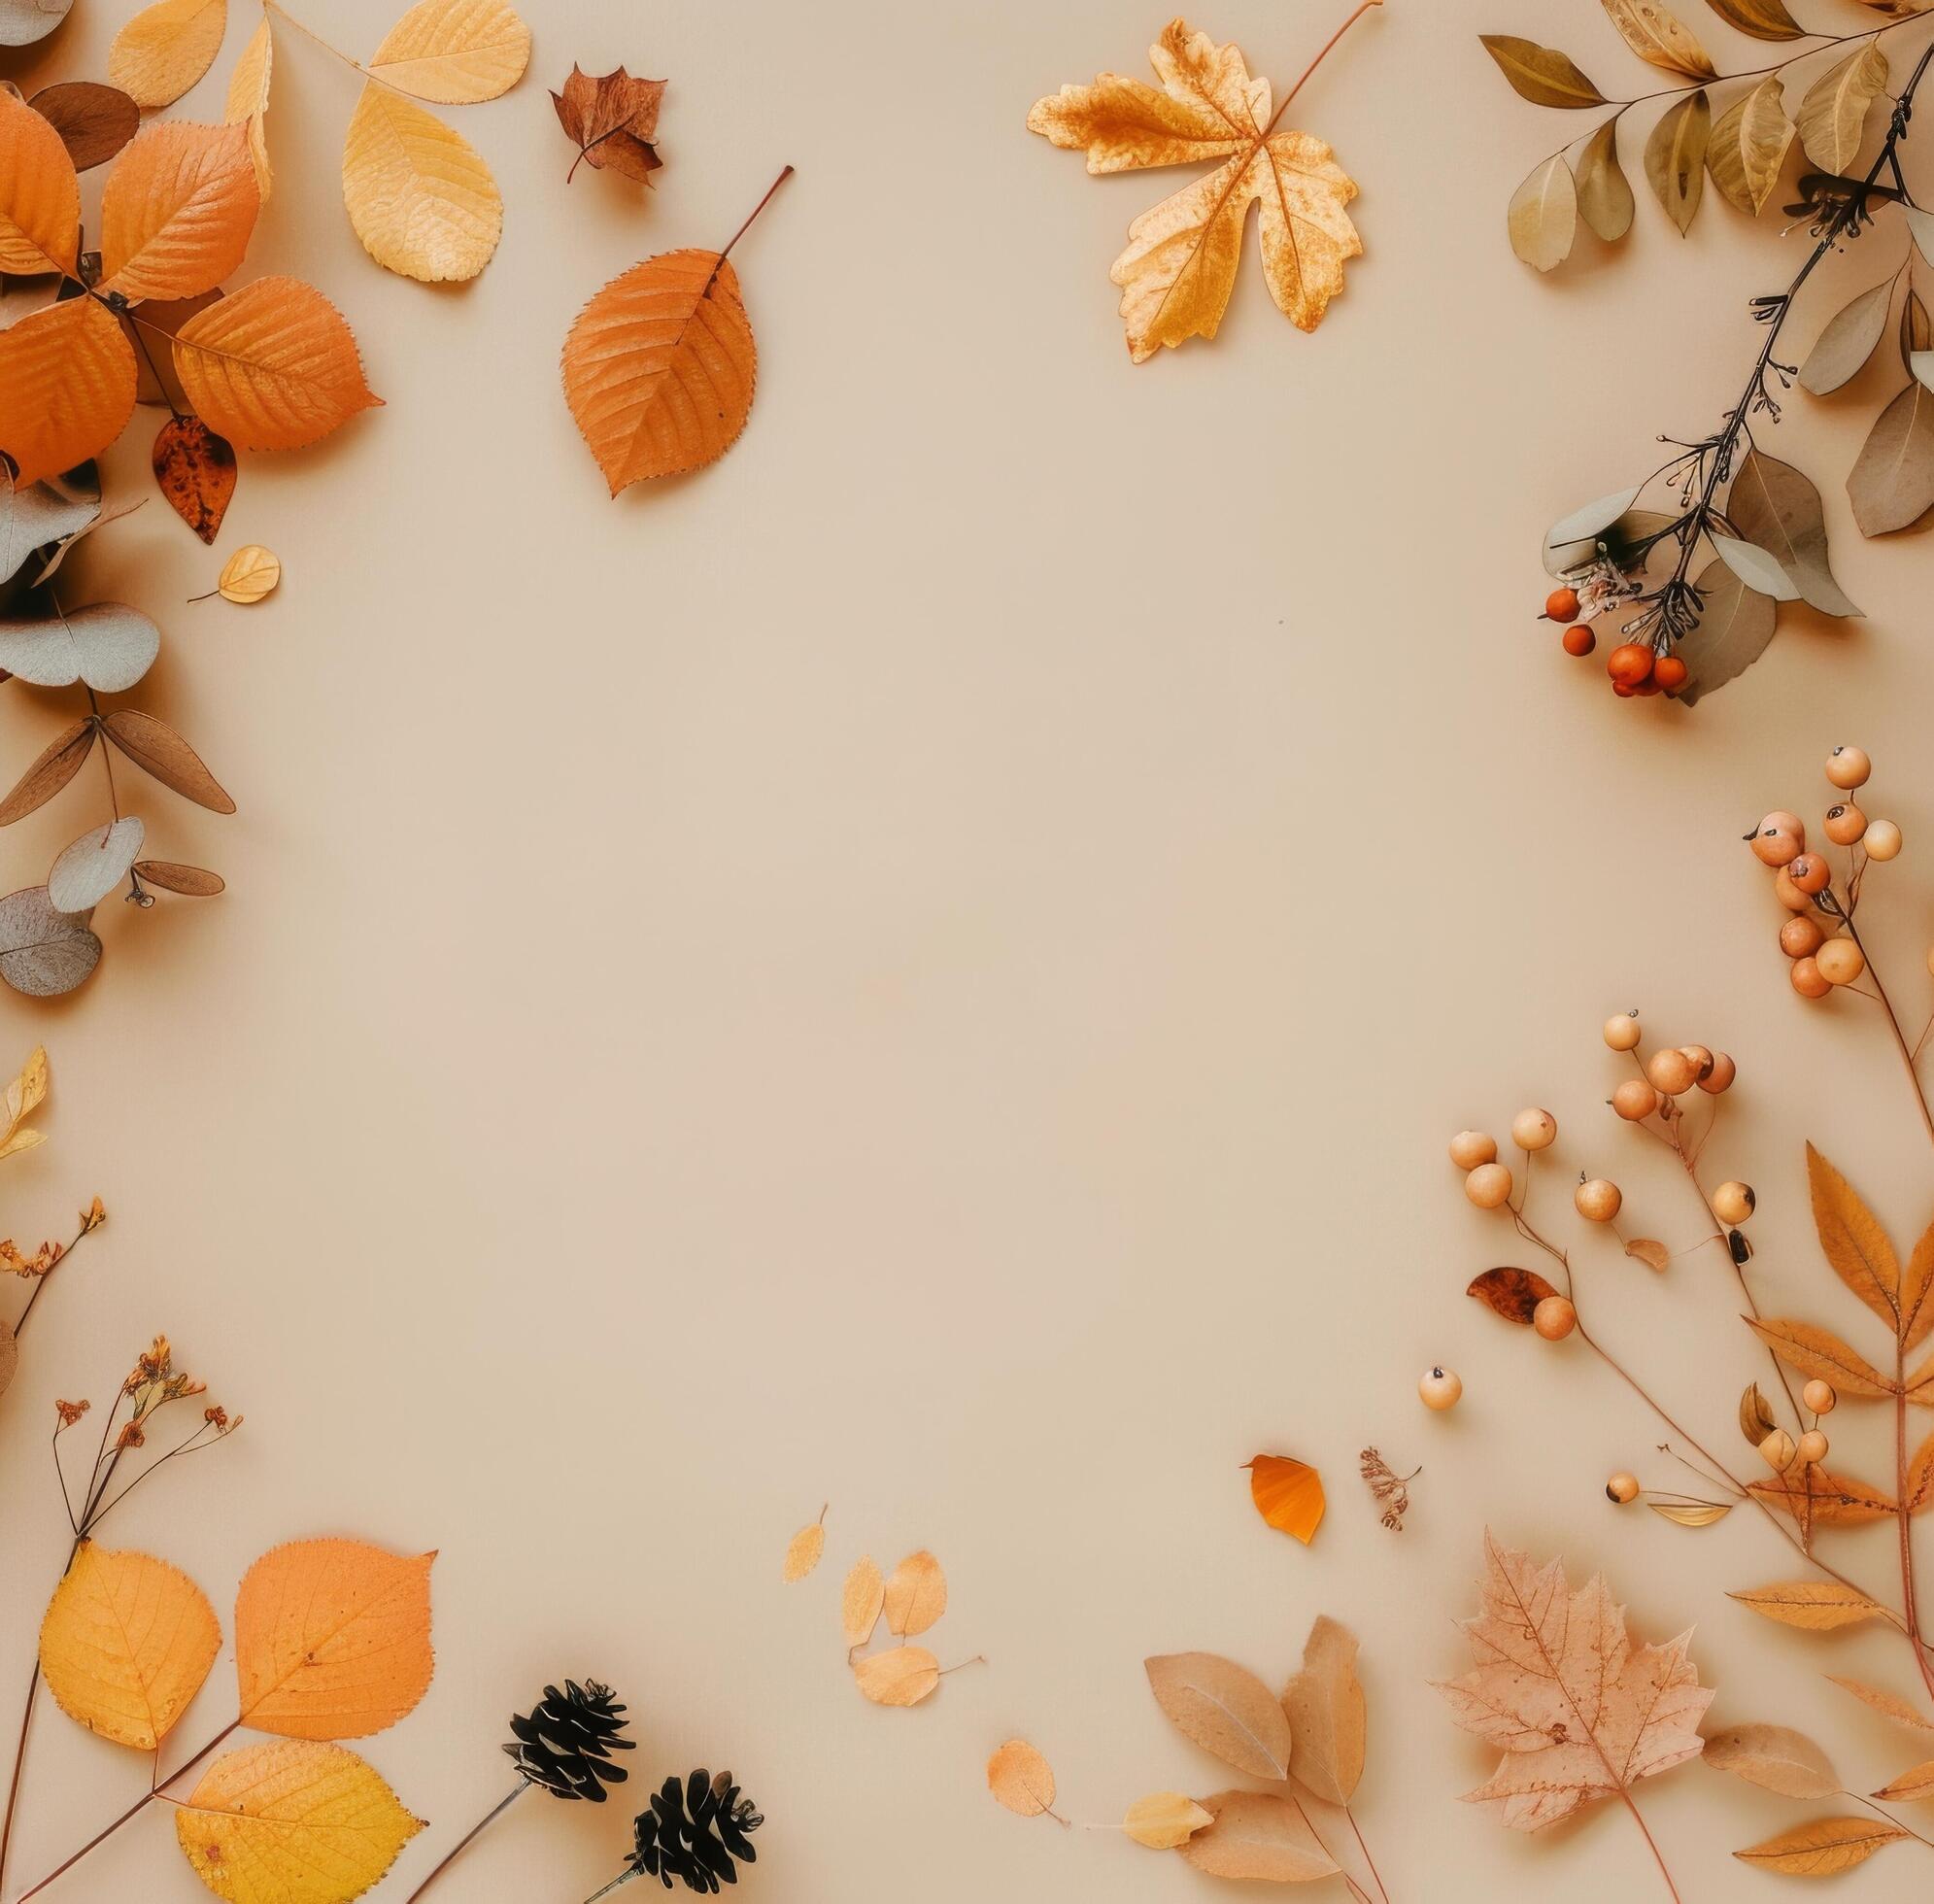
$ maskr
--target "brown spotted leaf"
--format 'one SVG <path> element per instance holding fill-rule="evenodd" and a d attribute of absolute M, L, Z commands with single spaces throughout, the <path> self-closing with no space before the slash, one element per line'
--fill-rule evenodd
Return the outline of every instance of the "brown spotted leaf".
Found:
<path fill-rule="evenodd" d="M 237 467 L 232 446 L 194 416 L 177 416 L 165 423 L 155 439 L 152 455 L 153 472 L 164 498 L 205 544 L 213 544 L 237 485 Z"/>
<path fill-rule="evenodd" d="M 1497 1314 L 1511 1322 L 1530 1325 L 1539 1301 L 1559 1293 L 1548 1281 L 1535 1272 L 1511 1268 L 1497 1268 L 1481 1273 L 1468 1285 L 1467 1294 L 1484 1303 Z"/>

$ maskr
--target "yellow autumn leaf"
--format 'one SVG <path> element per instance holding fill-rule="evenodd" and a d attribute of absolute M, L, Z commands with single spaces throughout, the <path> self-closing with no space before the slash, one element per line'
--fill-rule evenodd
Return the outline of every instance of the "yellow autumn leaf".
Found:
<path fill-rule="evenodd" d="M 802 1581 L 816 1568 L 824 1552 L 825 1539 L 824 1519 L 827 1510 L 823 1507 L 819 1519 L 800 1528 L 789 1542 L 782 1565 L 782 1581 L 790 1584 Z"/>
<path fill-rule="evenodd" d="M 1213 1815 L 1193 1799 L 1179 1792 L 1158 1792 L 1135 1801 L 1125 1815 L 1123 1830 L 1137 1843 L 1153 1850 L 1172 1850 L 1214 1821 Z"/>
<path fill-rule="evenodd" d="M 863 1695 L 873 1703 L 893 1707 L 912 1707 L 927 1698 L 936 1687 L 940 1677 L 937 1659 L 929 1649 L 917 1647 L 899 1647 L 860 1659 L 854 1666 L 856 1683 Z"/>
<path fill-rule="evenodd" d="M 1917 1763 L 1870 1795 L 1878 1799 L 1917 1801 L 1934 1797 L 1934 1759 Z"/>
<path fill-rule="evenodd" d="M 115 37 L 108 52 L 109 80 L 144 108 L 165 107 L 181 97 L 207 73 L 221 47 L 226 24 L 226 0 L 157 0 L 129 19 Z"/>
<path fill-rule="evenodd" d="M 273 64 L 273 45 L 268 17 L 265 12 L 231 76 L 223 113 L 224 123 L 245 125 L 262 203 L 270 196 L 271 173 L 265 139 L 265 117 L 269 102 Z"/>
<path fill-rule="evenodd" d="M 848 1573 L 842 1591 L 842 1630 L 849 1650 L 866 1645 L 875 1630 L 884 1603 L 884 1580 L 878 1565 L 868 1556 L 863 1556 Z"/>
<path fill-rule="evenodd" d="M 280 584 L 282 572 L 279 559 L 262 545 L 247 545 L 235 551 L 223 565 L 216 588 L 222 598 L 239 605 L 250 605 L 260 601 Z"/>
<path fill-rule="evenodd" d="M 142 1552 L 103 1549 L 84 1540 L 51 1599 L 40 1632 L 40 1664 L 51 1694 L 68 1716 L 101 1736 L 137 1750 L 153 1751 L 175 1724 L 205 1681 L 220 1649 L 220 1627 L 214 1609 L 198 1586 L 176 1567 Z"/>
<path fill-rule="evenodd" d="M 401 17 L 381 43 L 367 69 L 374 77 L 414 97 L 442 104 L 477 103 L 500 96 L 519 81 L 527 66 L 531 40 L 529 29 L 504 0 L 422 0 Z"/>
<path fill-rule="evenodd" d="M 986 1774 L 989 1790 L 1000 1804 L 1022 1817 L 1050 1816 L 1065 1823 L 1052 1809 L 1056 1795 L 1056 1783 L 1052 1769 L 1042 1754 L 1027 1741 L 1012 1738 L 997 1749 L 988 1761 Z"/>
<path fill-rule="evenodd" d="M 489 261 L 502 233 L 502 199 L 487 164 L 459 134 L 422 107 L 374 84 L 365 85 L 347 130 L 342 168 L 344 200 L 356 234 L 371 256 L 389 270 L 424 282 L 463 281 L 475 277 Z"/>
<path fill-rule="evenodd" d="M 1762 1587 L 1729 1592 L 1728 1597 L 1778 1622 L 1808 1630 L 1831 1630 L 1876 1617 L 1899 1622 L 1898 1617 L 1858 1589 L 1829 1578 L 1775 1582 Z"/>
<path fill-rule="evenodd" d="M 4 1121 L 0 1121 L 0 1158 L 32 1147 L 44 1140 L 43 1134 L 21 1128 L 23 1121 L 45 1100 L 49 1086 L 50 1069 L 44 1046 L 35 1045 L 15 1080 L 7 1088 L 4 1100 Z"/>
<path fill-rule="evenodd" d="M 884 1609 L 890 1632 L 899 1637 L 915 1637 L 929 1630 L 945 1613 L 948 1595 L 945 1574 L 934 1555 L 924 1549 L 902 1558 L 884 1586 Z"/>
<path fill-rule="evenodd" d="M 1879 1851 L 1909 1836 L 1905 1829 L 1880 1818 L 1841 1817 L 1816 1819 L 1734 1853 L 1737 1858 L 1752 1866 L 1787 1875 L 1816 1877 L 1837 1875 L 1857 1866 Z"/>
<path fill-rule="evenodd" d="M 375 1769 L 351 1751 L 328 1743 L 281 1741 L 246 1747 L 217 1759 L 176 1814 L 178 1839 L 190 1864 L 211 1891 L 234 1904 L 347 1904 L 382 1880 L 403 1847 L 424 1824 L 406 1811 Z"/>

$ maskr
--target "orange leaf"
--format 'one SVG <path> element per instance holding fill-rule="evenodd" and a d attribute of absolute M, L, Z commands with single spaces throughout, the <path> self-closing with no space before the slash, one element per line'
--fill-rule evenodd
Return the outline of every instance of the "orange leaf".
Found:
<path fill-rule="evenodd" d="M 72 276 L 76 268 L 80 219 L 79 181 L 65 147 L 51 121 L 10 93 L 0 93 L 0 272 L 29 276 L 58 270 Z"/>
<path fill-rule="evenodd" d="M 917 1637 L 930 1629 L 945 1613 L 948 1597 L 947 1581 L 940 1564 L 933 1553 L 923 1549 L 903 1557 L 884 1583 L 883 1604 L 890 1633 L 902 1638 Z"/>
<path fill-rule="evenodd" d="M 940 1674 L 936 1657 L 925 1648 L 906 1646 L 864 1657 L 854 1664 L 855 1683 L 865 1698 L 875 1704 L 905 1708 L 921 1703 L 937 1687 Z"/>
<path fill-rule="evenodd" d="M 1881 1398 L 1896 1393 L 1896 1384 L 1831 1332 L 1812 1324 L 1788 1318 L 1747 1318 L 1747 1323 L 1779 1359 L 1806 1376 L 1828 1380 L 1843 1397 Z"/>
<path fill-rule="evenodd" d="M 258 279 L 187 319 L 175 335 L 175 365 L 193 409 L 218 432 L 244 449 L 268 450 L 299 448 L 327 434 L 362 409 L 382 404 L 366 386 L 353 332 L 334 306 L 312 287 L 289 277 Z"/>
<path fill-rule="evenodd" d="M 1821 1467 L 1797 1461 L 1778 1479 L 1749 1484 L 1749 1490 L 1760 1502 L 1790 1513 L 1806 1527 L 1815 1524 L 1852 1524 L 1890 1516 L 1897 1511 L 1891 1498 L 1856 1479 L 1829 1472 Z"/>
<path fill-rule="evenodd" d="M 696 469 L 722 457 L 744 428 L 752 403 L 757 364 L 756 344 L 732 267 L 715 251 L 682 250 L 648 258 L 604 286 L 583 309 L 565 340 L 562 363 L 565 393 L 572 413 L 614 495 L 633 482 Z"/>
<path fill-rule="evenodd" d="M 363 1543 L 326 1539 L 287 1544 L 260 1557 L 244 1578 L 236 1599 L 235 1641 L 242 1723 L 272 1733 L 310 1740 L 341 1740 L 381 1731 L 403 1717 L 422 1698 L 431 1679 L 429 1574 L 434 1552 L 403 1558 Z"/>
<path fill-rule="evenodd" d="M 1838 1170 L 1809 1142 L 1807 1156 L 1812 1206 L 1822 1250 L 1841 1280 L 1874 1311 L 1892 1333 L 1899 1334 L 1901 1324 L 1901 1279 L 1898 1262 L 1888 1238 L 1858 1194 Z"/>
<path fill-rule="evenodd" d="M 220 50 L 226 23 L 226 0 L 154 0 L 126 22 L 117 34 L 108 53 L 110 79 L 144 108 L 165 107 L 181 97 L 205 75 Z"/>
<path fill-rule="evenodd" d="M 998 1803 L 1023 1817 L 1057 1816 L 1052 1810 L 1056 1795 L 1056 1782 L 1051 1767 L 1040 1752 L 1025 1740 L 1009 1739 L 991 1755 L 986 1770 L 988 1786 Z"/>
<path fill-rule="evenodd" d="M 17 463 L 17 489 L 83 462 L 112 443 L 133 412 L 136 385 L 135 355 L 116 319 L 92 297 L 78 297 L 30 313 L 0 332 L 0 448 Z"/>
<path fill-rule="evenodd" d="M 205 544 L 213 544 L 237 484 L 237 470 L 232 447 L 195 416 L 170 417 L 157 435 L 152 453 L 153 471 L 164 498 Z"/>
<path fill-rule="evenodd" d="M 1326 1499 L 1318 1472 L 1299 1460 L 1261 1453 L 1246 1465 L 1251 1475 L 1252 1500 L 1267 1523 L 1308 1546 L 1324 1514 Z"/>
<path fill-rule="evenodd" d="M 154 124 L 133 141 L 115 164 L 103 192 L 101 227 L 102 291 L 119 291 L 129 300 L 188 298 L 212 289 L 241 265 L 260 206 L 260 192 L 244 126 L 169 121 Z"/>

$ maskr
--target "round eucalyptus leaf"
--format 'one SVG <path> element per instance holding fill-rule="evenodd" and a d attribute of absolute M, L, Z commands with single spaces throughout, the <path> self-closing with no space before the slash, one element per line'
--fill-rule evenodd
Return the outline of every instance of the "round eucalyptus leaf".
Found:
<path fill-rule="evenodd" d="M 65 914 L 52 907 L 46 887 L 33 887 L 0 898 L 0 981 L 30 997 L 52 997 L 77 989 L 92 972 L 102 954 L 101 942 L 88 927 L 88 914 Z"/>
<path fill-rule="evenodd" d="M 139 817 L 127 816 L 93 829 L 69 844 L 57 857 L 48 878 L 48 898 L 54 910 L 67 914 L 85 913 L 121 884 L 135 862 L 145 838 L 145 825 Z"/>

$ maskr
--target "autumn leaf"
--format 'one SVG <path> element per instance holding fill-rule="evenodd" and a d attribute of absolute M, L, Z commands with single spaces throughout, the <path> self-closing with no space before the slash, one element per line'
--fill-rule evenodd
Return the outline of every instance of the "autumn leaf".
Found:
<path fill-rule="evenodd" d="M 79 183 L 74 164 L 56 129 L 48 119 L 10 93 L 0 92 L 0 274 L 37 275 L 57 271 L 71 275 L 76 271 L 81 212 Z"/>
<path fill-rule="evenodd" d="M 1109 275 L 1124 290 L 1121 306 L 1131 357 L 1138 363 L 1196 335 L 1212 339 L 1226 311 L 1240 260 L 1249 205 L 1259 204 L 1264 276 L 1276 306 L 1301 329 L 1313 331 L 1343 286 L 1343 261 L 1361 254 L 1362 242 L 1344 208 L 1358 189 L 1324 142 L 1301 131 L 1276 130 L 1269 81 L 1251 77 L 1239 48 L 1218 44 L 1176 18 L 1149 52 L 1163 89 L 1107 72 L 1088 86 L 1068 85 L 1031 108 L 1028 127 L 1064 150 L 1085 151 L 1091 175 L 1219 160 L 1219 165 L 1136 220 Z"/>
<path fill-rule="evenodd" d="M 323 1743 L 281 1741 L 248 1746 L 215 1760 L 177 1814 L 177 1834 L 186 1856 L 211 1891 L 234 1904 L 347 1904 L 382 1880 L 402 1848 L 424 1824 L 402 1808 L 392 1790 L 368 1763 L 347 1749 Z"/>
<path fill-rule="evenodd" d="M 1913 1766 L 1871 1794 L 1874 1798 L 1916 1801 L 1934 1797 L 1934 1760 L 1927 1760 Z"/>
<path fill-rule="evenodd" d="M 0 621 L 0 666 L 35 686 L 60 687 L 79 681 L 101 693 L 120 693 L 132 687 L 148 672 L 159 650 L 159 629 L 152 620 L 120 602 L 95 602 L 39 620 Z"/>
<path fill-rule="evenodd" d="M 119 293 L 129 301 L 188 298 L 212 289 L 242 264 L 259 209 L 260 195 L 244 127 L 164 120 L 146 129 L 118 159 L 103 190 L 101 227 L 102 293 Z"/>
<path fill-rule="evenodd" d="M 1541 1829 L 1606 1796 L 1627 1793 L 1634 1784 L 1701 1754 L 1697 1725 L 1714 1695 L 1699 1685 L 1683 1635 L 1666 1645 L 1635 1647 L 1600 1575 L 1574 1592 L 1559 1559 L 1538 1569 L 1523 1553 L 1505 1547 L 1487 1530 L 1483 1612 L 1466 1623 L 1477 1666 L 1460 1679 L 1439 1684 L 1461 1725 L 1504 1750 L 1499 1771 L 1466 1800 L 1496 1805 L 1505 1825 L 1527 1831 Z"/>
<path fill-rule="evenodd" d="M 1260 1680 L 1237 1663 L 1210 1652 L 1190 1652 L 1148 1658 L 1144 1664 L 1150 1687 L 1163 1713 L 1193 1742 L 1221 1760 L 1253 1777 L 1279 1780 L 1288 1776 L 1293 1733 L 1282 1705 Z"/>
<path fill-rule="evenodd" d="M 1646 1505 L 1651 1511 L 1675 1524 L 1691 1529 L 1703 1528 L 1716 1523 L 1731 1512 L 1731 1504 L 1689 1500 L 1676 1501 L 1647 1498 Z"/>
<path fill-rule="evenodd" d="M 0 332 L 0 447 L 16 463 L 16 484 L 26 485 L 74 467 L 111 444 L 133 413 L 136 385 L 135 355 L 116 319 L 92 297 L 74 297 L 27 314 Z"/>
<path fill-rule="evenodd" d="M 85 81 L 58 83 L 36 91 L 26 103 L 53 126 L 77 171 L 85 171 L 115 157 L 140 130 L 141 117 L 137 104 L 118 87 Z"/>
<path fill-rule="evenodd" d="M 49 1062 L 44 1047 L 36 1044 L 15 1078 L 7 1087 L 0 1109 L 0 1157 L 12 1155 L 36 1146 L 45 1140 L 44 1133 L 23 1126 L 23 1122 L 46 1099 L 50 1079 Z"/>
<path fill-rule="evenodd" d="M 1841 174 L 1853 164 L 1863 140 L 1866 121 L 1873 101 L 1885 88 L 1889 73 L 1886 54 L 1870 39 L 1866 45 L 1818 78 L 1803 97 L 1796 123 L 1803 150 L 1815 165 L 1830 173 Z"/>
<path fill-rule="evenodd" d="M 1909 1836 L 1905 1829 L 1881 1819 L 1843 1817 L 1815 1820 L 1733 1853 L 1737 1858 L 1750 1865 L 1787 1875 L 1819 1877 L 1837 1875 L 1857 1866 L 1883 1848 Z"/>
<path fill-rule="evenodd" d="M 1514 90 L 1531 103 L 1565 110 L 1577 110 L 1608 103 L 1593 83 L 1583 75 L 1567 54 L 1513 35 L 1479 35 L 1482 44 Z"/>
<path fill-rule="evenodd" d="M 1888 1690 L 1849 1677 L 1827 1675 L 1828 1680 L 1872 1709 L 1898 1722 L 1917 1729 L 1934 1731 L 1934 1720 L 1926 1717 L 1908 1700 Z"/>
<path fill-rule="evenodd" d="M 233 448 L 195 416 L 172 416 L 157 434 L 152 453 L 152 467 L 164 499 L 205 544 L 213 544 L 236 487 L 237 474 Z"/>
<path fill-rule="evenodd" d="M 1781 80 L 1776 73 L 1739 96 L 1713 125 L 1706 160 L 1715 185 L 1734 206 L 1756 217 L 1774 191 L 1786 153 L 1796 134 L 1784 111 Z"/>
<path fill-rule="evenodd" d="M 875 1704 L 893 1707 L 911 1707 L 926 1699 L 937 1686 L 940 1676 L 937 1659 L 928 1649 L 910 1646 L 894 1649 L 859 1659 L 854 1666 L 856 1683 L 865 1697 Z"/>
<path fill-rule="evenodd" d="M 1273 1794 L 1235 1790 L 1212 1795 L 1204 1802 L 1212 1823 L 1185 1839 L 1178 1848 L 1181 1856 L 1200 1872 L 1228 1879 L 1300 1884 L 1335 1874 L 1340 1868 L 1322 1846 L 1301 1806 Z"/>
<path fill-rule="evenodd" d="M 456 130 L 415 102 L 373 83 L 365 85 L 347 129 L 342 167 L 344 200 L 356 234 L 371 257 L 390 270 L 424 282 L 460 282 L 476 277 L 490 260 L 501 236 L 503 212 L 501 195 L 486 162 Z"/>
<path fill-rule="evenodd" d="M 650 186 L 650 174 L 662 165 L 654 141 L 666 81 L 632 79 L 622 66 L 600 77 L 588 76 L 575 64 L 561 90 L 550 94 L 563 132 L 579 149 L 567 178 L 567 184 L 581 161 Z"/>
<path fill-rule="evenodd" d="M 300 448 L 332 431 L 359 411 L 382 403 L 365 383 L 353 332 L 333 305 L 312 287 L 287 276 L 256 280 L 188 318 L 174 335 L 174 362 L 192 407 L 218 432 L 242 448 L 265 450 Z"/>
<path fill-rule="evenodd" d="M 787 1547 L 782 1564 L 782 1581 L 786 1583 L 796 1583 L 805 1579 L 817 1566 L 824 1552 L 825 1541 L 825 1517 L 827 1509 L 823 1507 L 821 1514 L 817 1520 L 802 1527 L 793 1535 Z"/>
<path fill-rule="evenodd" d="M 1532 1322 L 1538 1304 L 1545 1298 L 1560 1293 L 1545 1278 L 1534 1272 L 1511 1268 L 1499 1268 L 1480 1273 L 1467 1287 L 1466 1294 L 1480 1301 L 1505 1319 L 1527 1326 Z"/>
<path fill-rule="evenodd" d="M 1604 9 L 1632 51 L 1654 67 L 1694 80 L 1715 78 L 1713 63 L 1689 29 L 1657 0 L 1603 0 Z"/>
<path fill-rule="evenodd" d="M 883 1591 L 883 1605 L 889 1632 L 898 1637 L 917 1637 L 933 1626 L 946 1611 L 948 1591 L 945 1574 L 933 1553 L 923 1549 L 905 1556 L 886 1580 Z"/>
<path fill-rule="evenodd" d="M 1821 1247 L 1837 1275 L 1895 1334 L 1900 1327 L 1900 1270 L 1892 1246 L 1881 1225 L 1845 1176 L 1809 1142 L 1807 1146 L 1808 1174 L 1813 1211 Z"/>
<path fill-rule="evenodd" d="M 1886 1609 L 1854 1587 L 1830 1579 L 1774 1582 L 1762 1587 L 1729 1592 L 1728 1597 L 1777 1622 L 1808 1630 L 1832 1630 L 1875 1618 L 1896 1619 Z"/>
<path fill-rule="evenodd" d="M 392 1725 L 418 1705 L 431 1679 L 429 1574 L 434 1552 L 405 1558 L 352 1540 L 326 1539 L 291 1543 L 272 1549 L 255 1562 L 241 1581 L 234 1617 L 241 1722 L 263 1731 L 309 1741 L 362 1737 Z"/>
<path fill-rule="evenodd" d="M 1176 1849 L 1215 1820 L 1213 1814 L 1183 1793 L 1159 1791 L 1133 1802 L 1125 1815 L 1123 1830 L 1134 1842 L 1153 1850 Z"/>
<path fill-rule="evenodd" d="M 98 732 L 93 721 L 83 718 L 61 731 L 44 749 L 0 802 L 0 826 L 12 825 L 43 805 L 70 782 L 89 756 Z"/>
<path fill-rule="evenodd" d="M 182 896 L 201 898 L 219 896 L 225 888 L 225 883 L 220 875 L 206 869 L 173 862 L 150 860 L 136 861 L 133 871 L 149 884 Z"/>
<path fill-rule="evenodd" d="M 865 1645 L 871 1640 L 884 1605 L 884 1580 L 878 1565 L 868 1556 L 863 1556 L 848 1573 L 842 1588 L 842 1629 L 849 1651 Z"/>
<path fill-rule="evenodd" d="M 1747 1317 L 1747 1322 L 1778 1358 L 1809 1377 L 1829 1380 L 1842 1397 L 1882 1398 L 1895 1394 L 1898 1384 L 1877 1370 L 1848 1344 L 1828 1331 L 1795 1319 Z"/>
<path fill-rule="evenodd" d="M 216 592 L 224 599 L 236 605 L 253 605 L 264 599 L 279 586 L 282 576 L 282 566 L 278 558 L 263 545 L 250 544 L 234 551 L 220 571 Z"/>
<path fill-rule="evenodd" d="M 136 815 L 123 815 L 91 828 L 65 847 L 55 859 L 47 878 L 49 901 L 57 911 L 70 915 L 87 914 L 127 877 L 145 840 L 145 822 Z"/>
<path fill-rule="evenodd" d="M 990 1791 L 1001 1805 L 1022 1817 L 1049 1816 L 1064 1823 L 1068 1822 L 1052 1810 L 1057 1792 L 1053 1771 L 1039 1751 L 1021 1739 L 1009 1739 L 991 1755 L 985 1771 Z"/>
<path fill-rule="evenodd" d="M 1760 1723 L 1730 1727 L 1707 1737 L 1703 1755 L 1705 1764 L 1784 1796 L 1809 1800 L 1834 1795 L 1842 1789 L 1841 1780 L 1822 1750 L 1803 1734 L 1786 1727 Z"/>
<path fill-rule="evenodd" d="M 390 28 L 367 65 L 373 78 L 416 98 L 439 104 L 480 103 L 502 95 L 521 79 L 527 66 L 531 41 L 529 29 L 505 0 L 420 0 Z"/>
<path fill-rule="evenodd" d="M 1326 1498 L 1318 1471 L 1296 1459 L 1259 1453 L 1246 1466 L 1251 1476 L 1252 1501 L 1267 1523 L 1308 1546 L 1325 1513 Z"/>
<path fill-rule="evenodd" d="M 1303 1666 L 1284 1690 L 1282 1704 L 1292 1731 L 1291 1775 L 1317 1796 L 1331 1803 L 1347 1806 L 1362 1776 L 1365 1761 L 1367 1716 L 1363 1689 L 1355 1668 L 1359 1643 L 1347 1629 L 1327 1615 L 1318 1615 L 1306 1644 Z"/>
<path fill-rule="evenodd" d="M 1934 1302 L 1928 1299 L 1934 1292 L 1934 1225 L 1930 1225 L 1917 1241 L 1904 1274 L 1900 1293 L 1901 1343 L 1904 1349 L 1917 1348 L 1934 1327 Z"/>
<path fill-rule="evenodd" d="M 1748 1483 L 1749 1492 L 1762 1503 L 1787 1513 L 1809 1530 L 1815 1524 L 1850 1525 L 1894 1515 L 1896 1509 L 1892 1498 L 1861 1481 L 1798 1460 L 1776 1479 Z"/>
<path fill-rule="evenodd" d="M 262 201 L 267 202 L 271 187 L 271 170 L 266 147 L 265 124 L 273 73 L 273 43 L 268 15 L 265 11 L 230 78 L 223 113 L 224 123 L 242 125 L 245 129 Z"/>
<path fill-rule="evenodd" d="M 109 78 L 141 107 L 157 108 L 173 104 L 206 74 L 220 50 L 226 24 L 226 0 L 156 0 L 130 18 L 116 35 L 108 53 Z"/>
<path fill-rule="evenodd" d="M 236 805 L 187 742 L 170 727 L 145 712 L 130 708 L 117 708 L 99 719 L 99 726 L 106 738 L 134 764 L 184 798 L 217 813 L 233 814 Z"/>
<path fill-rule="evenodd" d="M 0 981 L 25 996 L 41 998 L 63 995 L 83 984 L 98 965 L 102 950 L 101 940 L 89 930 L 88 915 L 69 915 L 52 908 L 45 885 L 19 890 L 0 900 Z"/>

